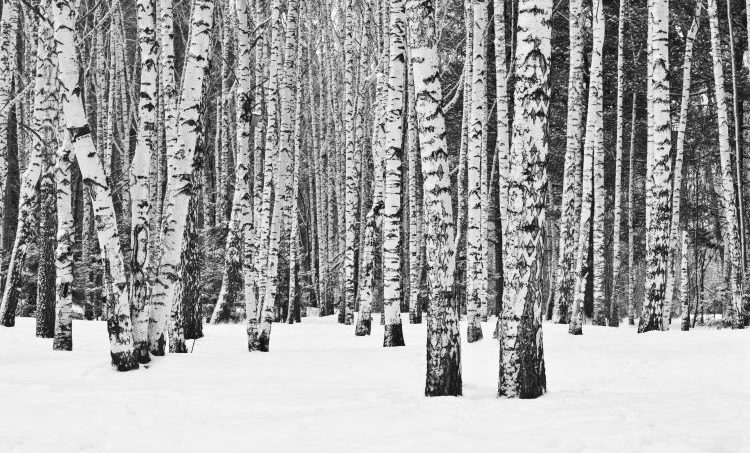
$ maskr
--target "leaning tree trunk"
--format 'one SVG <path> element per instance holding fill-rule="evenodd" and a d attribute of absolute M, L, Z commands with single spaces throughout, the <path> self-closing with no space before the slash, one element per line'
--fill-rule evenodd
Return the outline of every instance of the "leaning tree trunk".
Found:
<path fill-rule="evenodd" d="M 483 133 L 486 114 L 484 106 L 486 95 L 486 68 L 485 53 L 487 24 L 487 5 L 485 0 L 472 0 L 473 12 L 471 94 L 467 156 L 467 179 L 468 215 L 466 235 L 467 239 L 466 256 L 466 299 L 467 321 L 467 342 L 474 342 L 482 339 L 481 316 L 481 307 L 486 298 L 486 250 L 487 244 L 482 233 L 485 229 L 483 211 L 483 205 L 487 200 L 482 196 L 483 176 L 482 166 L 486 166 L 483 143 L 486 139 Z"/>
<path fill-rule="evenodd" d="M 649 47 L 649 115 L 650 119 L 649 134 L 651 144 L 647 161 L 646 198 L 647 209 L 646 222 L 646 276 L 645 299 L 638 328 L 638 333 L 653 330 L 661 330 L 663 323 L 663 308 L 665 303 L 666 275 L 668 260 L 670 209 L 670 177 L 671 123 L 670 114 L 668 21 L 669 23 L 668 0 L 649 0 L 648 5 L 649 29 L 648 35 Z"/>
<path fill-rule="evenodd" d="M 719 148 L 721 168 L 722 188 L 722 201 L 726 222 L 725 243 L 729 252 L 728 260 L 731 264 L 731 285 L 732 297 L 730 314 L 734 326 L 739 327 L 741 323 L 741 316 L 743 292 L 743 272 L 740 235 L 736 213 L 735 192 L 733 177 L 726 96 L 724 85 L 724 77 L 716 0 L 708 0 L 708 13 L 710 26 L 716 108 L 719 133 Z"/>
<path fill-rule="evenodd" d="M 387 86 L 388 90 L 385 124 L 385 185 L 383 219 L 383 273 L 385 326 L 383 343 L 384 347 L 403 346 L 404 342 L 400 311 L 402 295 L 401 278 L 401 235 L 400 227 L 401 217 L 401 166 L 403 147 L 403 115 L 405 84 L 405 19 L 404 0 L 390 0 L 390 68 Z"/>
<path fill-rule="evenodd" d="M 582 0 L 571 0 L 569 8 L 570 48 L 570 63 L 568 87 L 567 140 L 564 169 L 563 193 L 558 260 L 553 319 L 556 323 L 564 324 L 569 322 L 569 316 L 575 295 L 577 254 L 579 230 L 579 222 L 581 218 L 581 204 L 579 198 L 581 187 L 579 164 L 584 135 L 585 89 L 584 68 L 584 32 L 582 8 Z"/>
<path fill-rule="evenodd" d="M 681 243 L 681 233 L 680 220 L 682 173 L 687 119 L 690 101 L 691 75 L 694 41 L 699 28 L 703 5 L 703 0 L 698 0 L 696 6 L 692 24 L 686 38 L 683 65 L 683 83 L 682 88 L 680 114 L 677 126 L 677 138 L 673 172 L 670 231 L 670 238 L 667 279 L 664 316 L 663 324 L 665 329 L 668 329 L 677 271 L 680 254 L 676 253 Z"/>
<path fill-rule="evenodd" d="M 72 200 L 70 141 L 68 137 L 63 137 L 63 144 L 57 152 L 57 162 L 55 168 L 57 221 L 56 276 L 56 320 L 53 350 L 72 350 L 72 303 L 73 265 L 73 249 L 75 233 Z"/>
<path fill-rule="evenodd" d="M 33 145 L 27 166 L 21 179 L 16 235 L 14 240 L 7 271 L 0 308 L 0 324 L 7 327 L 14 326 L 18 299 L 15 294 L 18 290 L 17 286 L 21 281 L 21 273 L 23 269 L 29 244 L 35 231 L 34 217 L 42 175 L 46 170 L 47 159 L 45 159 L 46 147 L 39 133 L 44 133 L 42 128 L 49 126 L 48 122 L 53 120 L 50 114 L 54 115 L 55 108 L 50 112 L 46 97 L 52 94 L 51 87 L 46 81 L 53 80 L 54 61 L 48 52 L 49 58 L 45 58 L 43 53 L 36 61 L 36 70 L 44 75 L 35 79 L 33 104 L 34 113 L 33 117 L 34 129 L 39 132 L 33 135 Z M 6 4 L 4 9 L 11 9 L 15 6 Z M 7 132 L 4 128 L 0 134 L 5 137 Z M 6 111 L 8 106 L 0 107 Z"/>
<path fill-rule="evenodd" d="M 180 99 L 176 133 L 168 145 L 167 159 L 168 165 L 168 176 L 166 194 L 168 201 L 163 226 L 161 243 L 162 255 L 152 289 L 151 304 L 152 311 L 149 324 L 149 349 L 153 355 L 164 355 L 166 343 L 165 332 L 168 317 L 175 294 L 175 287 L 180 278 L 179 265 L 182 252 L 189 205 L 193 190 L 192 177 L 197 140 L 200 132 L 200 116 L 204 87 L 204 80 L 208 73 L 208 52 L 213 24 L 214 0 L 194 0 L 192 11 L 190 34 L 186 57 L 183 67 L 183 85 Z"/>
<path fill-rule="evenodd" d="M 513 137 L 509 165 L 508 224 L 506 230 L 507 259 L 504 264 L 506 280 L 500 326 L 500 358 L 498 396 L 510 398 L 535 398 L 546 392 L 546 378 L 542 339 L 542 319 L 543 297 L 541 289 L 543 236 L 547 185 L 546 166 L 548 143 L 549 72 L 551 53 L 551 28 L 552 0 L 519 0 L 515 92 L 516 105 L 513 124 Z"/>
<path fill-rule="evenodd" d="M 120 372 L 138 368 L 138 363 L 134 354 L 127 278 L 125 272 L 124 259 L 121 249 L 111 190 L 108 184 L 102 161 L 96 150 L 84 112 L 79 83 L 79 70 L 75 44 L 75 31 L 76 13 L 69 1 L 63 0 L 54 3 L 54 23 L 59 69 L 60 94 L 66 127 L 85 184 L 91 195 L 95 221 L 104 267 L 105 286 L 108 304 L 108 326 L 112 363 Z"/>
<path fill-rule="evenodd" d="M 458 314 L 453 292 L 456 245 L 454 241 L 454 231 L 447 143 L 445 137 L 445 119 L 441 106 L 443 98 L 439 74 L 439 62 L 435 32 L 434 6 L 432 0 L 409 0 L 407 5 L 408 39 L 410 50 L 410 61 L 414 74 L 417 117 L 424 183 L 424 227 L 428 272 L 428 278 L 427 363 L 425 396 L 458 396 L 462 394 L 462 382 Z"/>
<path fill-rule="evenodd" d="M 151 207 L 150 203 L 149 182 L 151 167 L 151 156 L 155 154 L 156 136 L 157 73 L 158 51 L 155 30 L 155 0 L 138 0 L 137 8 L 138 36 L 141 59 L 141 69 L 138 110 L 140 122 L 136 142 L 134 159 L 130 169 L 130 192 L 133 210 L 131 228 L 132 255 L 131 260 L 131 314 L 133 325 L 133 339 L 136 358 L 141 364 L 150 362 L 148 343 L 149 307 L 148 303 L 149 287 L 149 219 Z"/>

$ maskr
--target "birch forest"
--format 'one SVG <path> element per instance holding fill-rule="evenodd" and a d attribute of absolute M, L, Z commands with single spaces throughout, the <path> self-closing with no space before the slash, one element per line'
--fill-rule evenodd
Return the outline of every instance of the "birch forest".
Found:
<path fill-rule="evenodd" d="M 0 350 L 16 350 L 24 337 L 50 338 L 54 358 L 89 350 L 106 338 L 112 369 L 122 372 L 178 366 L 187 380 L 204 364 L 177 359 L 173 354 L 200 354 L 213 335 L 232 335 L 225 348 L 240 350 L 233 363 L 253 360 L 251 375 L 266 367 L 286 375 L 284 355 L 294 335 L 310 349 L 297 360 L 315 363 L 319 335 L 336 335 L 357 351 L 381 349 L 382 363 L 416 364 L 419 381 L 425 396 L 462 396 L 480 374 L 472 365 L 482 350 L 496 398 L 529 400 L 559 388 L 556 354 L 548 364 L 544 351 L 568 344 L 560 356 L 573 358 L 588 335 L 618 335 L 618 351 L 654 340 L 694 349 L 750 324 L 750 0 L 1 0 L 0 23 Z M 389 365 L 387 383 L 400 375 L 399 365 Z M 97 347 L 98 367 L 107 361 L 105 349 Z M 588 374 L 586 362 L 572 374 Z"/>

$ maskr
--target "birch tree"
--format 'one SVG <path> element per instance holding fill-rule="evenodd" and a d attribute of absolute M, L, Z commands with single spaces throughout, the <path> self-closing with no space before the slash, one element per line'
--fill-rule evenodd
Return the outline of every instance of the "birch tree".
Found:
<path fill-rule="evenodd" d="M 551 53 L 551 32 L 552 0 L 520 0 L 518 6 L 515 97 L 512 144 L 509 159 L 509 165 L 507 226 L 505 230 L 506 259 L 504 263 L 505 284 L 501 317 L 499 326 L 500 342 L 498 396 L 509 398 L 535 398 L 547 391 L 542 339 L 542 315 L 543 297 L 541 292 L 543 235 L 547 184 L 546 167 L 548 143 L 549 73 Z"/>
<path fill-rule="evenodd" d="M 167 317 L 171 309 L 171 304 L 175 296 L 175 286 L 180 279 L 179 264 L 182 251 L 189 204 L 193 189 L 191 181 L 197 140 L 200 129 L 200 115 L 204 86 L 203 82 L 208 72 L 208 50 L 213 23 L 214 0 L 194 0 L 190 21 L 191 25 L 188 45 L 183 70 L 183 85 L 180 97 L 176 133 L 168 144 L 167 155 L 167 187 L 166 192 L 168 203 L 164 220 L 161 241 L 162 255 L 152 289 L 151 301 L 151 314 L 149 322 L 149 351 L 155 355 L 165 355 Z"/>
<path fill-rule="evenodd" d="M 293 191 L 291 181 L 293 169 L 295 85 L 294 77 L 297 46 L 297 34 L 298 4 L 297 0 L 290 0 L 288 7 L 286 35 L 285 58 L 282 75 L 283 79 L 279 86 L 280 108 L 280 135 L 277 168 L 277 186 L 274 193 L 275 199 L 269 235 L 267 273 L 261 294 L 262 306 L 260 316 L 260 330 L 257 336 L 257 343 L 252 350 L 268 352 L 270 343 L 271 326 L 275 316 L 274 307 L 277 290 L 277 281 L 279 269 L 279 262 L 278 257 L 281 232 L 289 218 L 289 214 L 292 204 L 291 199 Z"/>
<path fill-rule="evenodd" d="M 625 50 L 625 26 L 627 18 L 628 0 L 621 0 L 618 18 L 618 49 L 617 72 L 617 101 L 616 148 L 614 205 L 613 246 L 612 270 L 613 274 L 611 299 L 609 303 L 609 320 L 611 326 L 618 326 L 620 321 L 619 300 L 619 294 L 622 288 L 622 278 L 621 265 L 622 259 L 621 234 L 622 212 L 622 179 L 624 136 L 624 94 Z"/>
<path fill-rule="evenodd" d="M 157 88 L 158 52 L 156 36 L 155 0 L 138 0 L 137 5 L 138 37 L 141 59 L 141 70 L 138 108 L 140 121 L 136 142 L 134 159 L 130 171 L 130 192 L 133 209 L 131 232 L 132 255 L 131 260 L 131 313 L 133 325 L 133 339 L 136 358 L 141 363 L 150 362 L 148 343 L 149 308 L 148 304 L 149 286 L 148 278 L 150 261 L 149 252 L 149 225 L 150 205 L 149 182 L 151 167 L 151 157 L 154 153 L 155 147 Z"/>
<path fill-rule="evenodd" d="M 400 238 L 401 206 L 401 162 L 403 150 L 403 115 L 405 84 L 405 17 L 404 0 L 390 0 L 390 22 L 389 26 L 390 38 L 390 66 L 387 87 L 388 91 L 385 124 L 385 182 L 383 220 L 383 273 L 385 326 L 383 346 L 403 346 L 404 342 L 400 311 L 402 295 L 401 278 L 401 242 Z"/>
<path fill-rule="evenodd" d="M 687 231 L 682 230 L 681 239 L 681 283 L 680 287 L 681 313 L 681 331 L 688 331 L 690 327 L 690 308 L 688 286 L 688 254 L 689 252 L 688 235 Z"/>
<path fill-rule="evenodd" d="M 482 196 L 482 185 L 487 183 L 482 176 L 482 168 L 485 164 L 484 145 L 485 138 L 483 134 L 486 114 L 484 106 L 486 95 L 486 85 L 485 36 L 487 28 L 487 5 L 485 0 L 472 0 L 473 12 L 471 98 L 469 118 L 469 129 L 467 159 L 468 205 L 466 264 L 467 312 L 467 341 L 474 342 L 482 339 L 481 318 L 482 302 L 486 300 L 485 260 L 487 243 L 483 239 L 482 231 L 486 229 L 483 206 L 487 200 Z"/>
<path fill-rule="evenodd" d="M 53 7 L 54 21 L 54 32 L 59 68 L 58 78 L 60 85 L 59 91 L 66 128 L 83 180 L 91 195 L 97 234 L 105 267 L 105 285 L 108 303 L 108 326 L 112 363 L 119 371 L 127 371 L 139 367 L 134 353 L 128 287 L 125 271 L 124 259 L 121 249 L 111 190 L 108 184 L 102 161 L 95 147 L 83 108 L 79 83 L 79 69 L 76 54 L 74 30 L 75 31 L 76 13 L 69 1 L 64 0 L 55 2 Z"/>
<path fill-rule="evenodd" d="M 18 9 L 17 2 L 13 0 L 6 0 L 3 5 L 2 11 L 0 15 L 0 195 L 4 199 L 0 205 L 0 220 L 4 220 L 5 199 L 7 188 L 6 183 L 8 179 L 8 133 L 7 135 L 11 96 L 13 84 L 13 78 L 16 68 L 16 47 L 17 41 L 16 37 L 18 24 Z M 0 249 L 5 242 L 2 229 L 0 229 Z M 0 256 L 0 259 L 5 260 L 5 256 Z"/>
<path fill-rule="evenodd" d="M 345 205 L 346 252 L 344 258 L 345 288 L 344 318 L 345 324 L 349 325 L 353 323 L 356 292 L 357 264 L 355 257 L 357 212 L 358 204 L 358 185 L 359 181 L 358 168 L 356 164 L 355 133 L 355 103 L 354 74 L 355 70 L 354 47 L 354 0 L 347 0 L 346 4 L 345 29 L 345 68 L 344 79 L 345 159 L 345 170 L 346 182 Z"/>
<path fill-rule="evenodd" d="M 63 143 L 57 152 L 57 160 L 55 169 L 57 225 L 56 274 L 56 315 L 55 332 L 53 346 L 53 350 L 72 350 L 72 304 L 74 224 L 72 201 L 71 166 L 70 142 L 68 136 L 63 136 Z"/>
<path fill-rule="evenodd" d="M 593 179 L 594 201 L 593 234 L 593 281 L 594 285 L 593 304 L 593 325 L 606 325 L 608 317 L 608 307 L 605 296 L 605 247 L 604 228 L 606 195 L 604 183 L 604 158 L 603 103 L 604 96 L 603 73 L 603 51 L 605 35 L 605 20 L 602 1 L 596 0 L 592 3 L 593 27 L 593 38 L 592 61 L 590 75 L 589 109 L 588 114 L 593 120 L 590 144 L 593 148 Z M 585 289 L 585 284 L 581 281 L 581 289 Z"/>
<path fill-rule="evenodd" d="M 693 52 L 694 41 L 699 28 L 703 5 L 703 0 L 697 0 L 692 24 L 685 39 L 685 47 L 682 71 L 682 77 L 683 81 L 679 117 L 677 125 L 677 137 L 673 171 L 671 205 L 670 238 L 668 269 L 665 298 L 666 304 L 664 312 L 664 327 L 669 328 L 670 308 L 673 298 L 677 269 L 680 257 L 677 251 L 681 243 L 681 233 L 680 220 L 682 173 L 688 111 L 690 103 L 690 95 Z M 681 259 L 686 259 L 683 255 Z"/>
<path fill-rule="evenodd" d="M 568 322 L 575 295 L 576 275 L 576 261 L 578 245 L 579 222 L 581 218 L 581 207 L 580 194 L 583 186 L 579 176 L 582 172 L 580 158 L 584 134 L 584 120 L 585 80 L 583 76 L 584 70 L 584 32 L 581 0 L 571 0 L 569 4 L 570 56 L 568 86 L 567 141 L 565 157 L 559 249 L 553 318 L 554 322 L 563 324 Z"/>
<path fill-rule="evenodd" d="M 406 8 L 407 16 L 408 44 L 410 48 L 410 64 L 414 73 L 417 119 L 424 185 L 424 231 L 428 272 L 427 363 L 425 396 L 458 396 L 462 394 L 460 339 L 457 308 L 453 295 L 453 281 L 456 247 L 455 243 L 447 144 L 445 138 L 445 120 L 441 105 L 443 98 L 439 75 L 439 61 L 436 45 L 434 6 L 432 0 L 409 0 Z"/>
<path fill-rule="evenodd" d="M 668 74 L 669 68 L 668 22 L 669 22 L 668 0 L 648 0 L 648 19 L 649 65 L 648 69 L 649 137 L 650 145 L 648 150 L 646 188 L 646 279 L 645 298 L 638 328 L 639 333 L 654 330 L 661 330 L 663 326 L 662 312 L 665 301 L 666 277 L 668 259 L 670 208 L 670 168 L 671 130 L 669 84 Z"/>
<path fill-rule="evenodd" d="M 740 235 L 736 212 L 735 193 L 729 134 L 728 116 L 726 94 L 724 86 L 724 77 L 716 0 L 708 0 L 708 13 L 710 28 L 716 110 L 719 134 L 719 147 L 721 174 L 721 191 L 724 214 L 726 224 L 725 241 L 729 255 L 728 260 L 731 264 L 731 289 L 732 295 L 730 316 L 732 316 L 732 325 L 739 326 L 743 295 L 743 271 Z"/>

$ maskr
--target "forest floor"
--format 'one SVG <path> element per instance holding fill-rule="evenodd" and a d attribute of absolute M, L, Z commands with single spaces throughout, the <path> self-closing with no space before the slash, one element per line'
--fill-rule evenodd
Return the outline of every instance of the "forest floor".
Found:
<path fill-rule="evenodd" d="M 406 348 L 382 349 L 382 327 L 375 325 L 372 337 L 354 337 L 354 326 L 337 325 L 334 318 L 306 318 L 298 325 L 274 324 L 270 353 L 247 353 L 243 325 L 205 326 L 205 338 L 195 342 L 193 353 L 159 358 L 137 371 L 121 374 L 110 370 L 106 328 L 104 322 L 74 322 L 74 353 L 53 352 L 51 341 L 34 338 L 34 319 L 20 318 L 15 328 L 0 328 L 0 452 L 254 452 L 540 452 L 590 452 L 727 453 L 750 452 L 750 331 L 705 330 L 637 335 L 632 327 L 614 328 L 584 326 L 584 336 L 568 336 L 566 326 L 544 324 L 544 340 L 548 393 L 538 400 L 497 400 L 498 344 L 491 337 L 493 323 L 484 324 L 485 339 L 477 344 L 462 344 L 464 398 L 424 398 L 425 325 L 405 325 Z"/>

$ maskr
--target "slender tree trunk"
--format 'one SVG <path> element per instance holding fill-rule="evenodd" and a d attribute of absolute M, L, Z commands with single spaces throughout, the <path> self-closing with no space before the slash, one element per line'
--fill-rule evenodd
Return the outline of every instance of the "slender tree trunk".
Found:
<path fill-rule="evenodd" d="M 70 142 L 68 137 L 63 137 L 63 144 L 57 152 L 57 162 L 55 168 L 57 221 L 56 274 L 56 320 L 53 350 L 72 350 L 72 302 L 74 226 L 72 199 Z"/>
<path fill-rule="evenodd" d="M 649 49 L 649 126 L 650 149 L 648 150 L 646 188 L 646 276 L 645 299 L 638 328 L 638 333 L 661 329 L 663 324 L 663 308 L 665 303 L 666 275 L 668 260 L 670 209 L 670 168 L 671 132 L 669 82 L 668 76 L 669 66 L 668 24 L 669 20 L 669 0 L 649 0 L 648 5 L 649 29 L 648 35 Z"/>
<path fill-rule="evenodd" d="M 269 239 L 268 249 L 267 274 L 260 296 L 262 303 L 260 318 L 261 325 L 256 342 L 251 349 L 265 352 L 269 351 L 271 325 L 275 318 L 275 301 L 278 288 L 279 259 L 278 255 L 281 233 L 288 220 L 291 207 L 292 187 L 291 175 L 293 171 L 294 123 L 295 85 L 294 78 L 297 47 L 297 35 L 298 5 L 297 0 L 290 0 L 288 7 L 286 37 L 285 60 L 282 75 L 283 79 L 279 87 L 280 103 L 280 135 L 278 155 L 275 196 Z"/>
<path fill-rule="evenodd" d="M 556 323 L 564 324 L 569 322 L 569 314 L 573 305 L 575 294 L 578 239 L 580 235 L 579 224 L 582 216 L 580 198 L 581 185 L 579 164 L 584 135 L 585 90 L 584 67 L 584 28 L 581 0 L 571 0 L 569 7 L 570 49 L 570 63 L 568 88 L 567 137 L 564 170 L 563 193 L 558 260 L 553 319 Z"/>
<path fill-rule="evenodd" d="M 416 105 L 413 70 L 407 67 L 408 78 L 407 85 L 407 129 L 408 167 L 409 215 L 409 319 L 411 324 L 422 324 L 422 308 L 420 302 L 422 283 L 422 259 L 424 242 L 423 237 L 423 197 L 419 185 L 419 181 L 421 174 L 421 168 L 419 164 L 419 150 Z"/>
<path fill-rule="evenodd" d="M 385 127 L 385 182 L 383 218 L 383 273 L 385 326 L 383 346 L 403 346 L 404 342 L 400 311 L 402 295 L 401 278 L 401 239 L 400 235 L 401 209 L 401 166 L 403 147 L 403 115 L 405 84 L 405 19 L 404 0 L 390 0 L 390 68 L 388 80 L 388 98 Z"/>
<path fill-rule="evenodd" d="M 612 273 L 613 273 L 611 298 L 608 309 L 609 326 L 619 326 L 621 313 L 619 309 L 622 274 L 622 254 L 621 235 L 622 213 L 622 177 L 624 138 L 624 94 L 625 50 L 625 25 L 627 20 L 628 0 L 621 0 L 620 5 L 618 23 L 618 52 L 617 75 L 617 114 L 615 180 L 614 205 L 613 250 Z"/>
<path fill-rule="evenodd" d="M 111 190 L 108 184 L 102 161 L 96 150 L 84 112 L 79 83 L 79 69 L 76 54 L 74 33 L 76 18 L 76 12 L 68 1 L 63 0 L 54 3 L 54 32 L 57 48 L 61 100 L 66 127 L 82 176 L 91 196 L 97 232 L 105 270 L 105 286 L 108 303 L 108 326 L 112 363 L 119 371 L 127 371 L 138 367 L 138 363 L 134 354 L 128 288 L 125 272 L 124 259 L 121 249 Z"/>
<path fill-rule="evenodd" d="M 690 327 L 690 308 L 688 288 L 688 255 L 689 251 L 688 238 L 688 232 L 684 230 L 682 231 L 681 256 L 681 275 L 680 296 L 682 313 L 681 311 L 681 331 L 688 331 Z"/>
<path fill-rule="evenodd" d="M 604 20 L 601 0 L 595 0 L 593 7 L 593 24 L 594 44 L 592 52 L 584 150 L 584 158 L 582 170 L 582 193 L 576 262 L 576 280 L 573 305 L 568 332 L 575 335 L 581 335 L 584 315 L 584 303 L 588 274 L 594 271 L 595 307 L 595 318 L 602 322 L 604 314 L 604 303 L 601 285 L 603 250 L 601 250 L 603 243 L 603 180 L 602 129 L 603 97 L 602 55 L 604 36 Z M 589 250 L 594 247 L 595 262 L 592 270 L 588 267 Z M 590 235 L 593 226 L 594 231 L 593 244 Z M 600 258 L 596 258 L 597 252 L 602 254 Z"/>
<path fill-rule="evenodd" d="M 485 0 L 472 0 L 473 30 L 471 92 L 467 162 L 468 171 L 467 173 L 468 187 L 467 191 L 468 203 L 466 266 L 467 342 L 474 342 L 482 339 L 481 318 L 482 301 L 486 300 L 486 282 L 484 278 L 486 261 L 486 243 L 483 239 L 482 231 L 486 228 L 484 224 L 483 205 L 487 200 L 482 196 L 483 177 L 482 179 L 482 168 L 486 159 L 483 152 L 485 112 L 484 103 L 486 96 L 486 71 L 485 50 L 487 22 L 487 5 Z"/>
<path fill-rule="evenodd" d="M 156 277 L 153 286 L 151 300 L 151 314 L 149 326 L 149 348 L 152 354 L 161 356 L 165 354 L 167 320 L 175 294 L 175 285 L 180 281 L 179 263 L 182 252 L 189 205 L 193 190 L 192 177 L 196 147 L 200 124 L 199 118 L 204 87 L 203 81 L 208 72 L 208 52 L 213 24 L 213 0 L 194 0 L 192 11 L 190 34 L 183 70 L 183 82 L 176 129 L 176 133 L 168 144 L 168 175 L 166 192 L 168 201 L 163 227 L 161 244 L 162 254 Z"/>
<path fill-rule="evenodd" d="M 422 160 L 422 171 L 424 180 L 425 236 L 429 284 L 428 300 L 429 308 L 427 326 L 427 367 L 425 396 L 458 396 L 462 394 L 460 339 L 457 309 L 453 295 L 453 285 L 456 245 L 454 241 L 454 230 L 447 146 L 445 138 L 445 119 L 441 107 L 443 98 L 439 72 L 433 1 L 429 0 L 409 0 L 406 8 L 408 24 L 408 43 L 410 47 L 410 63 L 414 72 L 417 118 Z"/>
<path fill-rule="evenodd" d="M 635 202 L 634 198 L 635 170 L 635 139 L 637 127 L 636 123 L 637 117 L 637 95 L 634 91 L 632 98 L 631 131 L 629 154 L 628 196 L 628 279 L 627 284 L 628 292 L 628 307 L 627 309 L 629 325 L 635 325 L 635 285 L 636 281 L 635 268 Z"/>
<path fill-rule="evenodd" d="M 732 297 L 730 314 L 733 325 L 737 327 L 741 326 L 740 316 L 742 308 L 743 288 L 743 273 L 740 234 L 735 208 L 735 193 L 732 168 L 726 95 L 724 85 L 724 75 L 722 63 L 718 18 L 716 0 L 708 0 L 708 14 L 711 32 L 711 42 L 713 62 L 714 85 L 719 133 L 719 149 L 721 166 L 722 192 L 722 201 L 726 221 L 725 244 L 729 252 L 728 261 L 731 265 L 731 287 Z"/>
<path fill-rule="evenodd" d="M 664 328 L 668 329 L 669 324 L 677 270 L 679 266 L 680 255 L 677 251 L 681 243 L 681 233 L 682 229 L 680 225 L 681 197 L 682 173 L 687 120 L 690 101 L 691 75 L 693 52 L 693 44 L 699 28 L 703 5 L 703 0 L 697 0 L 692 24 L 686 38 L 683 65 L 683 83 L 682 88 L 680 114 L 677 126 L 677 138 L 673 172 L 671 210 L 669 255 L 664 317 Z M 681 259 L 685 259 L 684 254 Z"/>
<path fill-rule="evenodd" d="M 547 139 L 547 116 L 549 104 L 549 73 L 551 53 L 551 30 L 552 0 L 519 0 L 515 94 L 516 104 L 513 126 L 513 138 L 509 166 L 508 224 L 506 230 L 507 259 L 505 263 L 506 281 L 500 327 L 500 372 L 498 396 L 510 398 L 536 398 L 547 391 L 542 339 L 542 314 L 543 298 L 541 290 L 543 237 L 547 181 L 546 177 Z"/>
<path fill-rule="evenodd" d="M 139 126 L 133 163 L 130 169 L 130 188 L 133 211 L 131 230 L 132 255 L 131 260 L 131 314 L 133 325 L 134 348 L 137 360 L 142 364 L 150 361 L 148 344 L 149 308 L 148 302 L 149 290 L 149 266 L 151 262 L 149 255 L 149 225 L 151 205 L 150 203 L 149 182 L 151 170 L 151 156 L 155 154 L 156 140 L 156 121 L 158 44 L 156 39 L 155 0 L 139 0 L 137 5 L 138 19 L 138 37 L 141 59 L 139 99 Z"/>
<path fill-rule="evenodd" d="M 8 139 L 9 115 L 11 108 L 5 107 L 10 102 L 13 86 L 13 79 L 16 68 L 16 53 L 18 18 L 18 7 L 15 0 L 5 0 L 0 18 L 0 106 L 4 106 L 0 110 L 0 195 L 3 199 L 0 203 L 0 220 L 4 221 L 6 200 L 8 193 L 7 182 L 9 178 L 8 157 L 7 153 L 9 146 Z M 5 228 L 1 228 L 0 233 L 0 255 L 0 260 L 5 261 L 3 245 L 6 241 L 3 237 Z"/>

